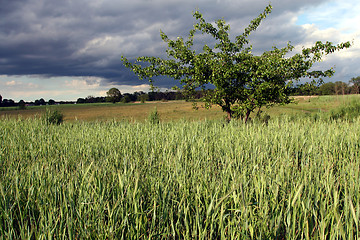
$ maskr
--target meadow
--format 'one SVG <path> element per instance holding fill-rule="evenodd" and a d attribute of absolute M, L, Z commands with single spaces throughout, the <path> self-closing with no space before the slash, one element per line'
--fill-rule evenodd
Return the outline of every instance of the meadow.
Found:
<path fill-rule="evenodd" d="M 64 114 L 64 119 L 66 122 L 77 121 L 90 121 L 127 120 L 133 122 L 143 122 L 147 119 L 149 114 L 156 108 L 159 113 L 161 121 L 188 120 L 192 121 L 205 120 L 223 120 L 225 115 L 219 107 L 214 106 L 207 111 L 200 102 L 198 105 L 198 110 L 194 110 L 191 102 L 179 101 L 170 101 L 168 102 L 156 102 L 136 103 L 129 103 L 125 104 L 121 103 L 79 104 L 63 105 L 41 106 L 34 106 L 28 107 L 24 110 L 20 110 L 15 107 L 11 108 L 0 107 L 0 116 L 6 116 L 12 118 L 16 118 L 21 117 L 25 118 L 42 116 L 46 111 L 46 109 L 53 109 L 58 110 Z M 360 99 L 360 97 L 355 95 L 346 95 L 344 96 L 329 96 L 311 97 L 307 96 L 301 97 L 295 97 L 295 103 L 282 106 L 276 106 L 269 109 L 263 108 L 264 113 L 275 117 L 281 115 L 302 115 L 324 111 L 326 112 L 350 101 Z"/>
<path fill-rule="evenodd" d="M 355 104 L 360 98 L 352 96 L 348 99 L 335 97 L 299 100 L 298 105 L 269 109 L 270 121 L 254 120 L 247 125 L 239 121 L 224 122 L 222 115 L 201 121 L 184 117 L 185 112 L 181 112 L 180 117 L 163 118 L 171 103 L 152 105 L 148 110 L 156 106 L 162 118 L 159 124 L 153 124 L 145 118 L 102 118 L 97 121 L 73 119 L 67 117 L 64 123 L 59 125 L 48 124 L 43 117 L 12 117 L 8 115 L 0 118 L 0 237 L 6 239 L 173 239 L 360 239 L 359 225 L 360 211 L 360 118 L 353 112 L 360 104 Z M 80 106 L 74 106 L 67 109 L 75 109 Z M 349 105 L 354 107 L 345 111 Z"/>

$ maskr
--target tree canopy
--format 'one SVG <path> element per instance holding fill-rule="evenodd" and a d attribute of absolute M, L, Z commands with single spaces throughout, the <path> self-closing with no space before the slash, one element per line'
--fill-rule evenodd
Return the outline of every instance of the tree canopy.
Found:
<path fill-rule="evenodd" d="M 358 94 L 359 94 L 360 84 L 360 76 L 356 77 L 353 77 L 350 81 L 350 83 L 352 83 L 355 89 L 355 93 Z"/>
<path fill-rule="evenodd" d="M 122 96 L 120 90 L 116 88 L 112 88 L 106 93 L 109 100 L 111 102 L 116 103 L 114 102 L 119 102 L 121 100 Z"/>
<path fill-rule="evenodd" d="M 166 51 L 168 58 L 152 57 L 139 57 L 135 63 L 131 63 L 126 57 L 122 57 L 124 65 L 136 73 L 140 79 L 147 79 L 153 84 L 153 77 L 163 75 L 177 80 L 181 83 L 184 92 L 190 95 L 197 89 L 203 89 L 205 93 L 202 99 L 207 107 L 217 103 L 226 113 L 229 120 L 234 117 L 243 119 L 247 121 L 251 112 L 264 106 L 268 107 L 277 104 L 285 104 L 291 101 L 289 94 L 294 81 L 304 78 L 315 79 L 331 76 L 335 73 L 333 69 L 322 71 L 310 71 L 313 64 L 322 60 L 323 56 L 351 46 L 350 41 L 334 45 L 330 42 L 324 43 L 318 40 L 313 47 L 305 48 L 299 53 L 288 56 L 294 48 L 289 42 L 284 48 L 273 47 L 271 51 L 266 51 L 261 55 L 257 56 L 252 53 L 252 46 L 249 41 L 249 36 L 271 12 L 272 6 L 268 5 L 263 12 L 246 27 L 243 33 L 237 36 L 232 43 L 230 36 L 230 27 L 223 19 L 217 20 L 215 25 L 207 22 L 199 11 L 195 11 L 192 16 L 198 21 L 190 31 L 187 40 L 181 37 L 174 40 L 169 39 L 167 35 L 161 31 L 162 40 L 167 43 L 168 47 Z M 209 34 L 217 43 L 212 47 L 205 44 L 200 52 L 193 48 L 195 33 Z"/>

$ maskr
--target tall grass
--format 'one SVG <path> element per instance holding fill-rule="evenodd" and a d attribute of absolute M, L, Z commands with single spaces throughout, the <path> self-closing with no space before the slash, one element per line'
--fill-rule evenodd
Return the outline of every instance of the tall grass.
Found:
<path fill-rule="evenodd" d="M 331 110 L 329 114 L 330 115 L 330 119 L 334 120 L 338 119 L 342 119 L 351 120 L 360 116 L 360 103 L 359 99 L 351 99 L 351 101 L 344 103 L 337 108 Z"/>
<path fill-rule="evenodd" d="M 79 239 L 85 238 L 116 239 L 319 239 L 359 239 L 360 193 L 360 119 L 355 119 L 352 123 L 345 121 L 312 121 L 308 118 L 299 119 L 292 122 L 285 118 L 271 119 L 267 124 L 255 123 L 246 125 L 236 122 L 226 124 L 220 121 L 189 122 L 183 121 L 155 124 L 118 122 L 88 123 L 78 122 L 49 125 L 40 120 L 4 119 L 0 120 L 0 237 L 7 239 L 48 239 L 52 238 Z"/>

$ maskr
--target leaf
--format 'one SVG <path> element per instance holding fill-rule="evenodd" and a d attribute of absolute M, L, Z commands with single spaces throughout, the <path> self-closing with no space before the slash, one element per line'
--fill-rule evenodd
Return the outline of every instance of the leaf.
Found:
<path fill-rule="evenodd" d="M 299 196 L 302 190 L 303 186 L 303 184 L 301 184 L 298 189 L 293 198 L 292 203 L 291 204 L 293 208 L 294 206 L 294 205 L 297 200 L 297 199 Z"/>
<path fill-rule="evenodd" d="M 350 208 L 353 218 L 354 221 L 356 225 L 356 228 L 358 228 L 358 218 L 357 218 L 353 203 L 350 196 L 348 196 Z"/>

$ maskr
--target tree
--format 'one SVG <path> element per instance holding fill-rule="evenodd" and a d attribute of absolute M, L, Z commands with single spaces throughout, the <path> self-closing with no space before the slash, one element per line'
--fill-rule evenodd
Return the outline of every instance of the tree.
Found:
<path fill-rule="evenodd" d="M 335 93 L 335 83 L 331 82 L 330 82 L 322 84 L 319 88 L 319 91 L 320 95 L 334 95 Z"/>
<path fill-rule="evenodd" d="M 315 95 L 319 94 L 319 89 L 320 91 L 319 85 L 322 84 L 322 80 L 319 80 L 319 82 L 307 82 L 303 84 L 301 84 L 297 86 L 292 89 L 292 95 L 302 96 L 306 96 Z"/>
<path fill-rule="evenodd" d="M 26 105 L 24 101 L 25 100 L 20 100 L 18 103 L 18 107 L 21 111 L 22 110 L 26 109 Z"/>
<path fill-rule="evenodd" d="M 55 105 L 56 104 L 55 100 L 51 99 L 48 101 L 49 106 L 50 105 Z"/>
<path fill-rule="evenodd" d="M 96 102 L 96 98 L 94 96 L 90 95 L 89 95 L 85 98 L 85 102 L 88 103 L 95 103 Z"/>
<path fill-rule="evenodd" d="M 336 83 L 335 81 L 335 91 L 336 95 L 344 95 L 348 93 L 348 85 L 345 83 L 341 81 L 337 81 Z"/>
<path fill-rule="evenodd" d="M 78 98 L 76 103 L 78 104 L 82 104 L 85 103 L 85 99 L 83 98 Z"/>
<path fill-rule="evenodd" d="M 42 97 L 39 101 L 38 99 L 34 101 L 36 102 L 34 104 L 38 106 L 46 105 L 46 103 L 44 99 Z"/>
<path fill-rule="evenodd" d="M 2 96 L 0 94 L 0 107 L 2 103 Z"/>
<path fill-rule="evenodd" d="M 121 100 L 122 103 L 128 103 L 132 101 L 132 95 L 128 93 L 125 93 L 123 96 L 123 98 Z"/>
<path fill-rule="evenodd" d="M 144 93 L 146 92 L 141 91 L 139 92 L 135 92 L 134 94 L 136 97 L 136 101 L 140 101 L 142 103 L 146 103 L 144 102 L 149 100 L 149 98 L 148 94 Z"/>
<path fill-rule="evenodd" d="M 122 62 L 142 79 L 148 79 L 153 86 L 153 77 L 160 75 L 170 77 L 179 81 L 187 95 L 194 93 L 197 89 L 201 89 L 205 92 L 202 98 L 207 108 L 216 103 L 227 113 L 228 120 L 234 117 L 247 121 L 251 112 L 264 106 L 269 107 L 275 104 L 285 104 L 291 102 L 289 95 L 294 82 L 303 78 L 317 79 L 321 77 L 332 76 L 334 73 L 333 69 L 322 71 L 309 71 L 314 63 L 320 61 L 323 56 L 334 52 L 338 50 L 350 47 L 350 42 L 334 45 L 330 42 L 323 43 L 319 41 L 311 48 L 303 48 L 301 53 L 288 57 L 289 53 L 295 48 L 289 43 L 286 47 L 279 49 L 275 47 L 259 56 L 253 55 L 251 46 L 248 38 L 251 32 L 255 31 L 266 16 L 271 13 L 272 6 L 268 5 L 259 16 L 252 21 L 242 34 L 237 36 L 233 43 L 230 39 L 230 26 L 223 20 L 216 21 L 216 26 L 206 22 L 201 13 L 197 11 L 192 15 L 198 21 L 190 31 L 186 41 L 181 37 L 171 41 L 166 34 L 161 31 L 162 40 L 168 44 L 167 54 L 169 58 L 149 57 L 139 57 L 136 61 L 142 64 L 132 63 L 122 55 Z M 199 54 L 193 49 L 194 37 L 197 31 L 210 35 L 217 43 L 212 47 L 205 44 Z M 209 85 L 213 85 L 213 89 L 207 89 Z"/>
<path fill-rule="evenodd" d="M 7 107 L 15 106 L 16 105 L 14 101 L 15 100 L 9 99 L 3 99 L 2 102 L 2 106 Z"/>
<path fill-rule="evenodd" d="M 116 88 L 112 88 L 106 93 L 109 101 L 115 103 L 115 102 L 119 102 L 121 100 L 122 96 L 120 91 L 118 91 L 120 90 Z"/>
<path fill-rule="evenodd" d="M 354 93 L 357 94 L 359 94 L 360 86 L 360 76 L 356 77 L 355 77 L 350 80 L 350 83 L 353 84 L 352 88 L 354 89 Z M 1 100 L 0 102 L 1 104 Z"/>

